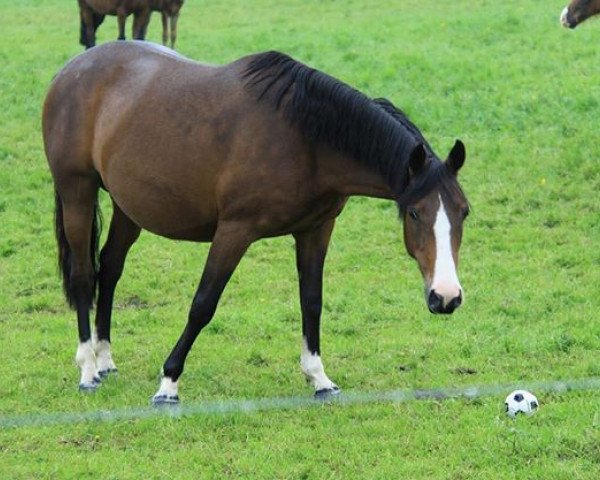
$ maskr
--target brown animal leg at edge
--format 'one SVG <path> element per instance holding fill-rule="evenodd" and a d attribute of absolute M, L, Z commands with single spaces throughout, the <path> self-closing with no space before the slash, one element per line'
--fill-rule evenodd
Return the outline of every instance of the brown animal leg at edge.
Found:
<path fill-rule="evenodd" d="M 171 33 L 170 31 L 171 41 L 171 48 L 174 49 L 177 36 L 177 25 L 179 16 L 178 12 L 171 16 L 170 21 Z"/>
<path fill-rule="evenodd" d="M 303 348 L 301 358 L 301 367 L 308 381 L 315 389 L 315 396 L 322 399 L 329 395 L 339 393 L 339 389 L 325 374 L 320 357 L 320 320 L 322 309 L 322 284 L 324 263 L 334 225 L 334 219 L 328 221 L 318 228 L 311 231 L 295 234 L 296 246 L 296 258 L 299 280 L 302 321 Z"/>
<path fill-rule="evenodd" d="M 149 26 L 151 12 L 148 8 L 137 12 L 135 12 L 134 16 L 133 29 L 132 31 L 133 39 L 138 40 L 144 40 L 146 35 L 148 24 Z"/>
<path fill-rule="evenodd" d="M 96 328 L 96 338 L 94 343 L 98 372 L 101 378 L 117 371 L 111 355 L 110 335 L 112 311 L 115 288 L 123 272 L 125 259 L 131 247 L 139 237 L 141 229 L 128 217 L 122 211 L 113 200 L 113 212 L 107 240 L 100 254 L 100 265 L 98 277 L 98 297 L 95 324 Z"/>
<path fill-rule="evenodd" d="M 125 29 L 127 16 L 127 12 L 123 8 L 119 8 L 117 11 L 118 23 L 118 40 L 126 40 Z"/>
<path fill-rule="evenodd" d="M 166 46 L 168 41 L 169 35 L 169 17 L 167 12 L 163 10 L 161 13 L 162 25 L 162 38 L 163 42 L 161 43 Z"/>
<path fill-rule="evenodd" d="M 163 376 L 159 390 L 153 398 L 153 403 L 157 405 L 162 404 L 178 403 L 177 382 L 183 370 L 185 360 L 196 338 L 200 332 L 212 319 L 222 292 L 242 257 L 249 246 L 255 239 L 250 233 L 246 226 L 235 222 L 227 222 L 219 224 L 209 251 L 205 267 L 189 313 L 187 325 L 175 346 L 163 366 Z"/>

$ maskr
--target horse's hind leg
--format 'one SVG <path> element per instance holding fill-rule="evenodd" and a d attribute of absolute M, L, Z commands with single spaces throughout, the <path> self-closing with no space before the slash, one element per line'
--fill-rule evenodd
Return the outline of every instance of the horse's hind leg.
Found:
<path fill-rule="evenodd" d="M 295 235 L 297 259 L 297 268 L 299 276 L 302 319 L 303 346 L 301 356 L 301 368 L 308 381 L 315 389 L 315 396 L 319 398 L 338 393 L 340 389 L 326 376 L 320 356 L 320 320 L 322 308 L 322 282 L 324 262 L 334 223 L 333 219 L 315 230 Z"/>
<path fill-rule="evenodd" d="M 118 29 L 118 40 L 126 40 L 125 31 L 125 27 L 126 23 L 127 15 L 126 11 L 123 11 L 123 9 L 118 9 L 117 11 Z"/>
<path fill-rule="evenodd" d="M 179 15 L 179 11 L 178 13 L 173 14 L 170 19 L 170 32 L 171 48 L 174 49 L 177 36 L 177 27 Z"/>
<path fill-rule="evenodd" d="M 98 182 L 97 178 L 76 176 L 68 179 L 63 179 L 57 187 L 57 237 L 61 254 L 61 267 L 63 271 L 65 292 L 71 306 L 76 310 L 79 334 L 79 344 L 76 355 L 76 361 L 81 371 L 80 390 L 93 390 L 101 383 L 97 373 L 96 359 L 91 340 L 89 312 L 92 306 L 96 282 L 95 259 L 98 230 L 96 223 Z"/>
<path fill-rule="evenodd" d="M 96 328 L 94 346 L 96 357 L 96 362 L 99 375 L 103 377 L 117 371 L 111 355 L 111 341 L 110 334 L 112 309 L 115 289 L 123 271 L 125 259 L 130 248 L 140 235 L 140 227 L 133 223 L 113 201 L 113 214 L 106 243 L 100 254 L 100 265 L 98 277 L 98 298 L 95 324 Z"/>
<path fill-rule="evenodd" d="M 147 7 L 146 9 L 135 12 L 134 17 L 133 28 L 132 32 L 134 40 L 144 40 L 147 32 L 147 28 L 150 22 L 151 11 Z"/>
<path fill-rule="evenodd" d="M 163 45 L 167 45 L 168 40 L 169 36 L 169 18 L 168 14 L 164 9 L 161 13 L 162 25 L 162 37 Z"/>
<path fill-rule="evenodd" d="M 158 391 L 153 398 L 153 404 L 164 404 L 175 403 L 179 402 L 177 382 L 183 370 L 185 360 L 196 338 L 200 332 L 211 320 L 214 314 L 220 297 L 228 281 L 246 250 L 253 240 L 243 225 L 235 224 L 220 224 L 211 245 L 204 270 L 189 313 L 187 325 L 175 346 L 163 366 L 163 377 Z"/>

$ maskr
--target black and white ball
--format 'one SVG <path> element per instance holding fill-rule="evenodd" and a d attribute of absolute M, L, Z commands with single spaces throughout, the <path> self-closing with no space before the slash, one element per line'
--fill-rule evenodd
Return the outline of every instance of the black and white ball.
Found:
<path fill-rule="evenodd" d="M 508 395 L 505 401 L 506 413 L 509 417 L 514 418 L 517 414 L 522 413 L 528 416 L 533 415 L 539 407 L 539 403 L 536 397 L 531 393 L 525 390 L 516 390 Z"/>

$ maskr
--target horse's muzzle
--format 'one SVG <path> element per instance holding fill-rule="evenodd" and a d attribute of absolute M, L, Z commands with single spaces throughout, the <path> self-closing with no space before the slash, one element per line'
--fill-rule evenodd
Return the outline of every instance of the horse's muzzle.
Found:
<path fill-rule="evenodd" d="M 562 12 L 560 18 L 560 22 L 564 27 L 568 28 L 573 29 L 577 26 L 577 22 L 573 17 L 570 12 L 569 13 L 568 7 L 565 7 Z"/>
<path fill-rule="evenodd" d="M 428 307 L 431 313 L 438 314 L 450 314 L 454 312 L 462 303 L 462 292 L 456 297 L 444 305 L 444 298 L 433 290 L 431 290 L 428 296 L 427 301 Z"/>

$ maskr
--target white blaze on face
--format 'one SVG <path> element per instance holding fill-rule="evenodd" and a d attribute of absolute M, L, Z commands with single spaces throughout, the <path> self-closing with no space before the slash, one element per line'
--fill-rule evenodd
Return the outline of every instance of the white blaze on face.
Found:
<path fill-rule="evenodd" d="M 337 388 L 333 382 L 328 378 L 324 371 L 324 368 L 320 356 L 316 353 L 311 353 L 308 348 L 306 338 L 303 338 L 303 343 L 301 355 L 301 368 L 307 379 L 317 391 L 325 389 L 331 390 Z"/>
<path fill-rule="evenodd" d="M 569 26 L 567 20 L 568 11 L 568 7 L 565 7 L 562 12 L 560 17 L 560 21 L 561 23 L 564 27 L 568 27 Z"/>
<path fill-rule="evenodd" d="M 433 290 L 444 299 L 444 306 L 446 305 L 461 294 L 461 286 L 457 276 L 456 267 L 452 251 L 451 240 L 451 225 L 446 212 L 441 196 L 438 197 L 440 203 L 433 229 L 434 233 L 436 248 L 436 255 L 433 278 L 431 286 L 431 290 Z"/>

